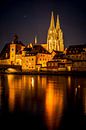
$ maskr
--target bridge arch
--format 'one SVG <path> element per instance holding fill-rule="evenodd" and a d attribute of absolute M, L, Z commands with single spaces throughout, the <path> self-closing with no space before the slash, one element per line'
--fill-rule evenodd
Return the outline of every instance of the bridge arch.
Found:
<path fill-rule="evenodd" d="M 0 65 L 0 71 L 3 72 L 21 72 L 22 70 L 22 66 L 20 65 Z"/>

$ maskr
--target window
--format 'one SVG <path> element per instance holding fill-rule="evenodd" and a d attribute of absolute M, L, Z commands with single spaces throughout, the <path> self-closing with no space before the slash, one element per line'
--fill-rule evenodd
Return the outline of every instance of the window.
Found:
<path fill-rule="evenodd" d="M 59 63 L 55 63 L 55 66 L 59 65 L 57 64 Z"/>
<path fill-rule="evenodd" d="M 12 51 L 14 51 L 14 48 L 12 48 Z"/>

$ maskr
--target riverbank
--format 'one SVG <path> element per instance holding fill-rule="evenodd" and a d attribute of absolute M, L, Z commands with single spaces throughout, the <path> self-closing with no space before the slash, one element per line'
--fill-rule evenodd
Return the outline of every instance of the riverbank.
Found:
<path fill-rule="evenodd" d="M 76 76 L 86 76 L 86 71 L 30 71 L 28 72 L 22 71 L 20 72 L 0 72 L 0 74 L 10 74 L 23 75 L 68 75 L 71 76 L 69 75 L 73 76 L 75 75 Z"/>

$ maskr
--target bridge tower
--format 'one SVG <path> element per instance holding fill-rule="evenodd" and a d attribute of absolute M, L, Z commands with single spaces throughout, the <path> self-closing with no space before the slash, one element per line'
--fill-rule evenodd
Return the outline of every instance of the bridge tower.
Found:
<path fill-rule="evenodd" d="M 11 64 L 15 64 L 16 62 L 16 45 L 13 40 L 12 43 L 10 45 L 10 62 Z"/>

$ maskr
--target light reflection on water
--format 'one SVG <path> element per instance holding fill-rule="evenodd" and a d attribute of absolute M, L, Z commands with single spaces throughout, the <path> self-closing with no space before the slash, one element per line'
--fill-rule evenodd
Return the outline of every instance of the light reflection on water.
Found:
<path fill-rule="evenodd" d="M 53 81 L 53 83 L 49 80 L 47 84 L 46 92 L 45 99 L 45 109 L 46 121 L 48 125 L 49 128 L 54 128 L 52 127 L 56 125 L 57 126 L 58 126 L 60 122 L 63 111 L 65 99 L 65 86 L 62 85 L 64 84 L 59 83 L 61 84 L 55 84 L 55 86 Z"/>
<path fill-rule="evenodd" d="M 76 105 L 74 107 L 78 104 L 76 103 L 80 101 L 83 108 L 83 113 L 86 114 L 86 82 L 84 79 L 80 78 L 75 78 L 68 76 L 69 77 L 61 76 L 43 76 L 19 75 L 12 75 L 8 74 L 10 75 L 1 75 L 0 78 L 0 110 L 5 112 L 8 107 L 8 112 L 13 113 L 18 110 L 22 112 L 24 112 L 31 113 L 35 115 L 39 115 L 40 114 L 43 119 L 44 123 L 47 127 L 50 130 L 55 128 L 59 128 L 61 121 L 68 106 L 68 102 L 70 102 L 70 99 L 74 104 L 72 105 Z M 71 100 L 71 96 L 72 94 L 72 98 Z M 5 96 L 5 100 L 3 100 L 4 98 Z M 5 106 L 2 104 L 6 104 Z M 79 84 L 79 88 L 78 86 Z"/>

